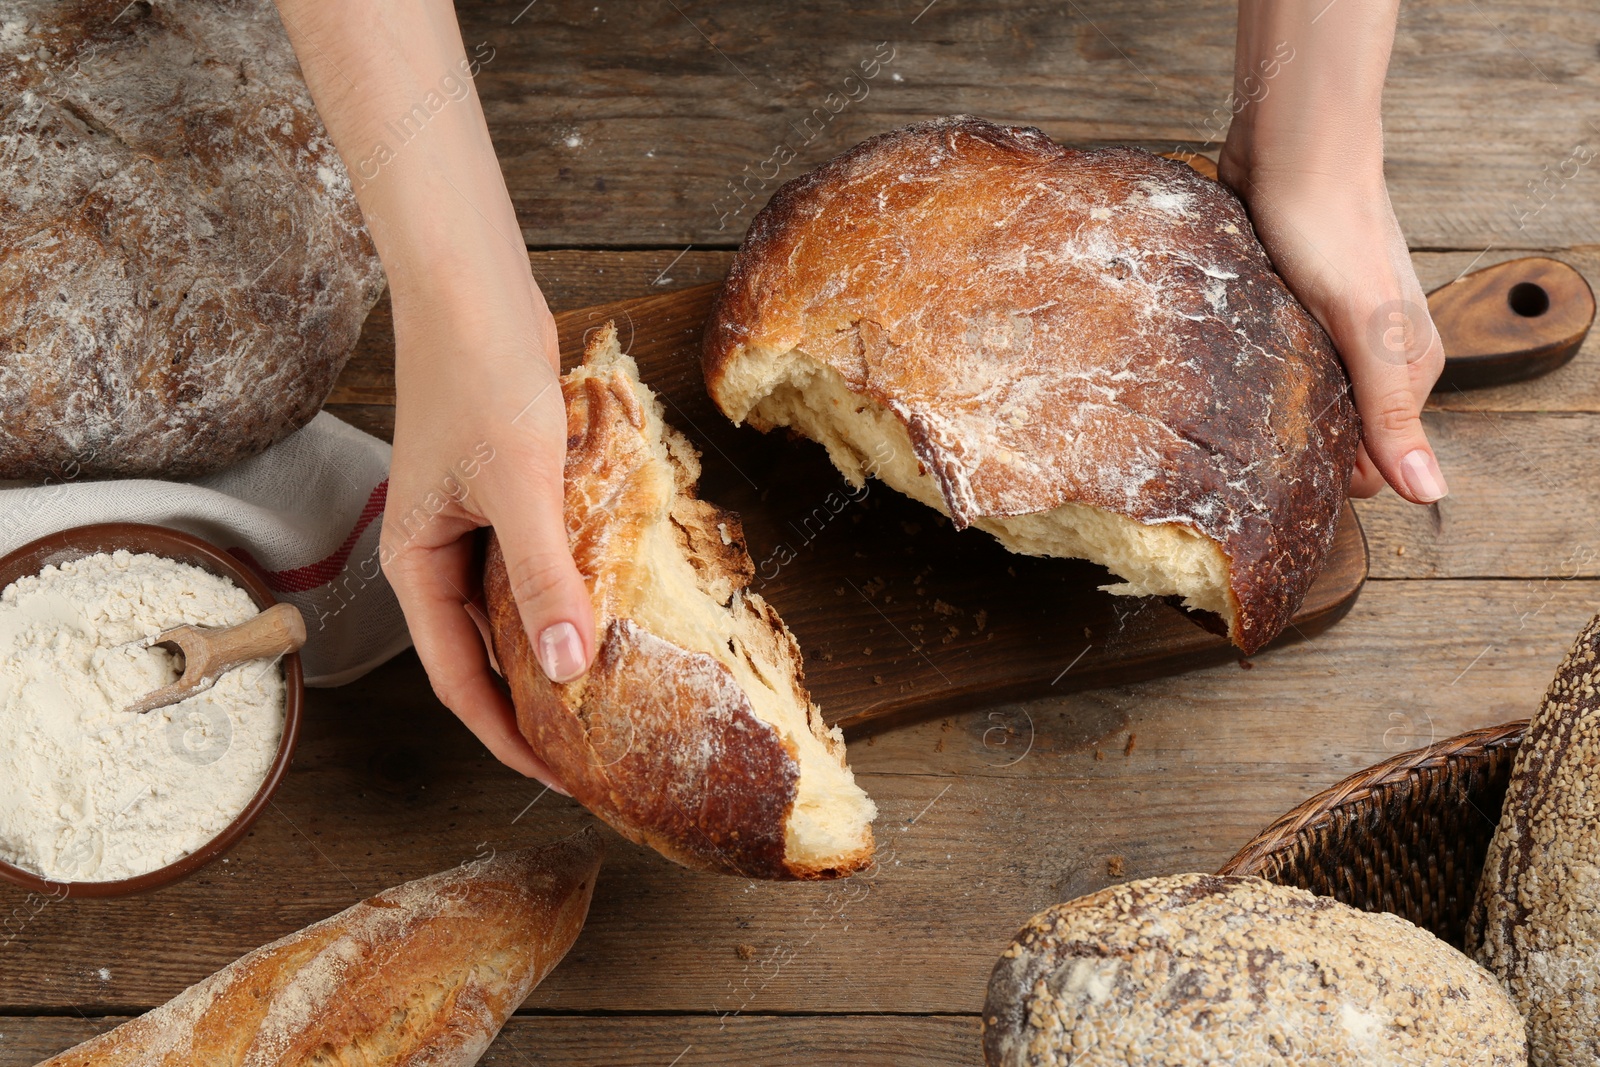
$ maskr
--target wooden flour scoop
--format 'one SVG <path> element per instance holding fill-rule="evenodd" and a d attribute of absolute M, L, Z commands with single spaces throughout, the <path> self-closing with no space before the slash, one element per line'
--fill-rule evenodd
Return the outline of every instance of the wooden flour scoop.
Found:
<path fill-rule="evenodd" d="M 266 609 L 247 621 L 236 626 L 216 628 L 182 625 L 159 634 L 150 644 L 167 648 L 181 656 L 180 676 L 175 682 L 157 689 L 128 707 L 128 711 L 140 714 L 166 707 L 210 688 L 222 674 L 235 667 L 255 660 L 273 658 L 297 651 L 304 645 L 307 635 L 302 614 L 293 605 L 280 603 Z"/>

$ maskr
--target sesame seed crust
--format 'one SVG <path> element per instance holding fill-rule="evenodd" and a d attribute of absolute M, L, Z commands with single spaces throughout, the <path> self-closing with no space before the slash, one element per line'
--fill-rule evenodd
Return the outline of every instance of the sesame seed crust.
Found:
<path fill-rule="evenodd" d="M 1597 616 L 1579 636 L 1560 667 L 1520 746 L 1468 929 L 1468 943 L 1479 962 L 1499 977 L 1527 1019 L 1531 1063 L 1544 1067 L 1591 1066 L 1600 1062 L 1600 836 L 1595 833 L 1600 801 L 1600 620 Z"/>
<path fill-rule="evenodd" d="M 983 1019 L 984 1053 L 989 1067 L 1089 1067 L 1110 1064 L 1342 1065 L 1355 1063 L 1512 1065 L 1526 1063 L 1522 1019 L 1490 975 L 1444 942 L 1394 915 L 1361 912 L 1328 898 L 1254 878 L 1188 874 L 1127 882 L 1052 908 L 1034 917 L 1002 955 L 991 976 Z"/>

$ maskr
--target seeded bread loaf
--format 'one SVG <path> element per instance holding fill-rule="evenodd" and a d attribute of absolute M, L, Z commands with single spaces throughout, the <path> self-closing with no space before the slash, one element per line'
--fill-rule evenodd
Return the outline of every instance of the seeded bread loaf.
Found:
<path fill-rule="evenodd" d="M 1517 752 L 1498 827 L 1490 845 L 1468 931 L 1468 944 L 1479 962 L 1500 978 L 1527 1019 L 1531 1063 L 1545 1067 L 1592 1067 L 1600 1062 L 1600 620 L 1597 616 L 1577 639 L 1554 679 Z"/>
<path fill-rule="evenodd" d="M 491 542 L 485 584 L 494 650 L 511 690 L 521 731 L 578 800 L 625 835 L 685 865 L 756 878 L 828 878 L 855 872 L 871 862 L 873 805 L 851 776 L 840 731 L 825 727 L 804 686 L 799 647 L 774 609 L 748 588 L 754 571 L 737 517 L 695 497 L 699 458 L 685 437 L 664 423 L 660 403 L 642 383 L 609 322 L 589 339 L 584 362 L 561 380 L 569 419 L 564 511 L 574 557 L 591 590 L 599 638 L 596 659 L 586 676 L 559 686 L 548 681 L 536 661 L 516 607 L 498 541 Z"/>
<path fill-rule="evenodd" d="M 1102 1067 L 1130 1064 L 1337 1067 L 1357 1064 L 1513 1066 L 1526 1062 L 1522 1019 L 1492 977 L 1455 949 L 1395 915 L 1363 913 L 1333 900 L 1253 878 L 1190 874 L 1128 882 L 1050 909 L 1031 919 L 994 968 L 983 1016 L 983 1047 L 989 1067 Z"/>
<path fill-rule="evenodd" d="M 593 828 L 550 846 L 498 855 L 396 887 L 239 959 L 157 1009 L 48 1060 L 38 1067 L 470 1067 L 478 1062 L 510 1015 L 568 951 L 583 926 L 602 856 L 599 835 Z"/>
<path fill-rule="evenodd" d="M 1327 558 L 1358 444 L 1359 426 L 1341 364 L 1325 333 L 1274 272 L 1237 197 L 1184 164 L 1125 147 L 1075 152 L 1039 132 L 962 116 L 909 126 L 873 138 L 781 188 L 753 221 L 711 315 L 703 346 L 707 388 L 729 418 L 766 430 L 783 425 L 822 443 L 839 469 L 857 485 L 869 474 L 950 516 L 956 528 L 976 525 L 1017 553 L 1093 558 L 1123 580 L 1111 592 L 1171 597 L 1249 652 L 1275 637 L 1288 623 Z"/>
<path fill-rule="evenodd" d="M 384 283 L 341 159 L 320 124 L 272 0 L 155 0 L 108 4 L 83 0 L 0 0 L 0 424 L 0 478 L 173 477 L 203 474 L 251 456 L 311 420 L 329 393 Z"/>

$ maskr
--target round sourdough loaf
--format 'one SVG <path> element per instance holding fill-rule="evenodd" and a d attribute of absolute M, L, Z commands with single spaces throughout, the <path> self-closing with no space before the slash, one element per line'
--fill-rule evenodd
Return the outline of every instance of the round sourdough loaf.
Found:
<path fill-rule="evenodd" d="M 1492 976 L 1444 942 L 1394 915 L 1363 913 L 1328 898 L 1250 878 L 1191 874 L 1128 882 L 1047 910 L 1030 920 L 994 968 L 983 1013 L 983 1045 L 989 1067 L 1091 1067 L 1128 1064 L 1225 1064 L 1248 1067 L 1293 1063 L 1302 1067 L 1343 1067 L 1350 1064 L 1471 1064 L 1477 1067 L 1510 1067 L 1526 1062 L 1522 1019 Z"/>
<path fill-rule="evenodd" d="M 948 514 L 957 527 L 978 526 L 1018 553 L 1093 558 L 1124 580 L 1111 592 L 1171 597 L 1249 652 L 1277 636 L 1298 608 L 1331 547 L 1360 434 L 1344 371 L 1326 335 L 1274 272 L 1237 197 L 1185 165 L 1128 147 L 1076 152 L 1033 130 L 960 117 L 909 126 L 873 138 L 781 188 L 754 220 L 713 311 L 703 347 L 707 385 L 725 414 L 763 429 L 786 425 L 823 444 L 842 473 L 859 484 L 885 444 L 894 458 L 872 468 L 887 484 Z"/>
<path fill-rule="evenodd" d="M 322 128 L 271 0 L 137 0 L 128 4 L 64 0 L 0 0 L 0 423 L 0 478 L 188 476 L 215 470 L 260 451 L 310 420 L 325 400 L 382 288 L 382 274 L 341 161 Z"/>
<path fill-rule="evenodd" d="M 1600 1063 L 1600 620 L 1599 616 L 1579 635 L 1556 675 L 1517 752 L 1496 832 L 1491 842 L 1467 934 L 1468 945 L 1479 961 L 1502 981 L 1527 1019 L 1531 1063 L 1544 1067 L 1590 1067 Z"/>
<path fill-rule="evenodd" d="M 872 862 L 874 805 L 851 776 L 840 731 L 826 728 L 804 685 L 799 647 L 775 610 L 747 587 L 755 573 L 737 516 L 695 497 L 700 460 L 687 439 L 663 422 L 660 402 L 638 379 L 634 361 L 620 350 L 611 322 L 590 337 L 583 363 L 561 379 L 568 419 L 564 512 L 574 559 L 590 588 L 600 643 L 591 670 L 571 684 L 551 684 L 537 663 L 516 605 L 498 541 L 492 539 L 484 578 L 493 649 L 512 693 L 521 732 L 578 800 L 624 835 L 686 865 L 759 879 L 829 878 L 856 872 Z"/>

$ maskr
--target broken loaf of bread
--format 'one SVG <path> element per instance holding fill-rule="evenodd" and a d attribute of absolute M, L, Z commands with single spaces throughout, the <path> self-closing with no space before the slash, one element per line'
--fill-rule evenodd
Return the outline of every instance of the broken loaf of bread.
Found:
<path fill-rule="evenodd" d="M 568 419 L 564 512 L 574 558 L 592 593 L 599 647 L 589 673 L 570 683 L 551 684 L 538 665 L 517 609 L 498 541 L 491 541 L 484 582 L 494 650 L 511 690 L 520 730 L 577 799 L 623 834 L 685 865 L 758 878 L 824 878 L 851 874 L 872 860 L 875 807 L 852 777 L 840 732 L 826 728 L 804 685 L 799 647 L 773 608 L 748 589 L 754 570 L 737 517 L 695 497 L 700 460 L 686 438 L 663 422 L 660 402 L 642 383 L 609 322 L 589 340 L 583 363 L 561 379 Z"/>
<path fill-rule="evenodd" d="M 784 425 L 821 443 L 846 477 L 858 484 L 869 474 L 950 516 L 956 527 L 977 526 L 1017 553 L 1091 558 L 1123 580 L 1111 592 L 1171 598 L 1249 652 L 1284 630 L 1331 548 L 1360 435 L 1342 365 L 1324 332 L 1273 270 L 1237 197 L 1185 165 L 1130 148 L 1072 151 L 1036 131 L 964 117 L 912 125 L 871 139 L 781 188 L 754 220 L 714 308 L 703 343 L 706 384 L 725 415 L 763 430 Z"/>
<path fill-rule="evenodd" d="M 44 1062 L 39 1067 L 469 1067 L 478 1062 L 512 1013 L 566 953 L 583 927 L 603 853 L 598 833 L 592 828 L 549 846 L 496 855 L 393 888 L 245 956 L 178 995 L 172 1001 Z"/>

